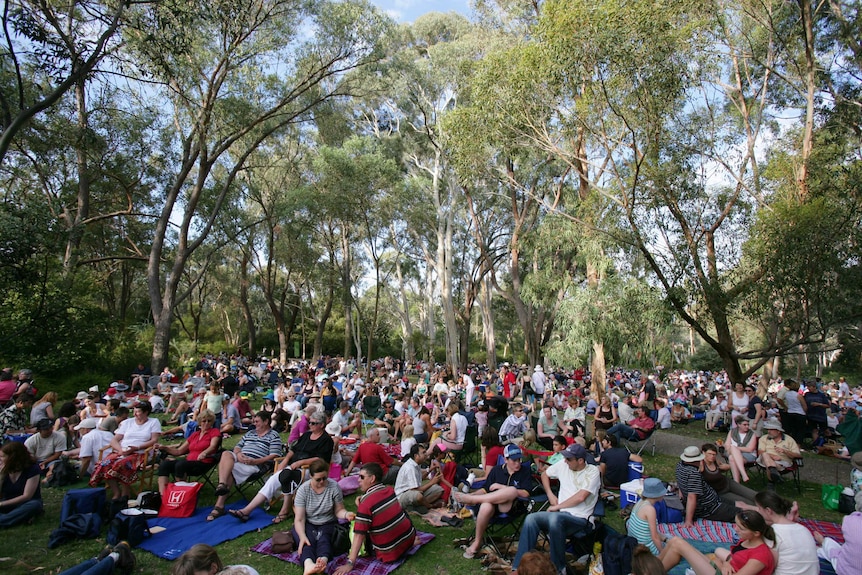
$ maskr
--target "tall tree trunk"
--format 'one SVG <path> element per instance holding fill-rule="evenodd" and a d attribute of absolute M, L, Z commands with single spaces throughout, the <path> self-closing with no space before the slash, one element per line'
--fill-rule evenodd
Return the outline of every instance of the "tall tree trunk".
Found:
<path fill-rule="evenodd" d="M 599 402 L 606 393 L 606 369 L 605 362 L 604 343 L 599 341 L 594 341 L 592 345 L 593 351 L 591 361 L 591 396 L 596 398 Z"/>
<path fill-rule="evenodd" d="M 78 133 L 75 143 L 77 176 L 78 180 L 76 210 L 75 215 L 67 214 L 65 218 L 68 228 L 68 237 L 64 259 L 64 268 L 67 275 L 73 270 L 78 259 L 77 255 L 83 235 L 85 222 L 89 218 L 90 204 L 90 172 L 88 162 L 89 118 L 86 97 L 86 77 L 80 77 L 75 84 L 75 93 Z"/>
<path fill-rule="evenodd" d="M 398 305 L 395 306 L 399 319 L 402 337 L 402 349 L 403 357 L 412 364 L 416 362 L 416 356 L 414 346 L 413 328 L 410 316 L 410 309 L 408 296 L 401 266 L 401 258 L 395 258 L 395 270 L 398 283 Z"/>
<path fill-rule="evenodd" d="M 249 357 L 255 357 L 257 353 L 256 342 L 256 328 L 253 315 L 250 308 L 249 299 L 249 281 L 248 270 L 250 254 L 252 253 L 250 245 L 247 249 L 242 251 L 240 275 L 240 302 L 248 333 L 248 353 Z"/>
<path fill-rule="evenodd" d="M 481 313 L 483 325 L 483 336 L 486 352 L 486 362 L 490 369 L 496 369 L 497 364 L 495 327 L 492 306 L 491 282 L 486 275 L 481 281 L 479 305 Z"/>

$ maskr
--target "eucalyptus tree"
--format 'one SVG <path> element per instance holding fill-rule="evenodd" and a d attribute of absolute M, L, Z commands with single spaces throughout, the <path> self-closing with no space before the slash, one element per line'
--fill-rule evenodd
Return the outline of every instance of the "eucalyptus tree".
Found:
<path fill-rule="evenodd" d="M 846 283 L 836 278 L 855 275 L 856 258 L 841 260 L 856 244 L 837 234 L 817 236 L 815 228 L 803 224 L 804 212 L 779 210 L 791 191 L 797 207 L 809 201 L 807 168 L 795 169 L 792 181 L 766 178 L 764 150 L 782 140 L 803 149 L 808 136 L 809 74 L 804 72 L 788 97 L 788 73 L 778 82 L 779 72 L 793 67 L 800 51 L 776 52 L 778 29 L 761 25 L 759 19 L 791 9 L 790 3 L 744 4 L 717 2 L 683 2 L 667 5 L 657 12 L 650 2 L 564 2 L 553 0 L 545 3 L 530 46 L 535 66 L 542 73 L 541 99 L 528 100 L 507 111 L 517 118 L 516 134 L 572 168 L 601 207 L 602 218 L 576 220 L 639 251 L 670 306 L 719 354 L 732 381 L 739 382 L 774 356 L 792 352 L 800 345 L 823 340 L 826 330 L 856 312 L 825 313 L 831 298 L 847 299 L 848 292 L 828 288 Z M 829 253 L 795 252 L 790 257 L 819 271 L 805 290 L 795 274 L 783 274 L 781 288 L 769 273 L 773 261 L 756 252 L 766 238 L 753 220 L 773 220 L 778 213 L 793 232 L 801 235 L 797 245 L 814 244 Z M 739 350 L 738 325 L 765 318 L 762 309 L 773 306 L 761 340 Z M 776 121 L 782 110 L 801 109 L 801 121 L 788 130 Z M 851 226 L 858 222 L 857 208 L 849 201 L 842 212 Z M 800 166 L 810 161 L 805 153 L 799 156 Z M 752 298 L 759 298 L 762 307 L 755 309 Z"/>
<path fill-rule="evenodd" d="M 152 81 L 145 89 L 160 96 L 170 121 L 165 123 L 167 144 L 163 151 L 171 170 L 171 181 L 164 191 L 148 261 L 148 286 L 155 329 L 152 359 L 153 369 L 166 363 L 171 323 L 180 278 L 190 255 L 204 243 L 225 204 L 236 202 L 240 187 L 236 181 L 252 154 L 290 126 L 305 121 L 318 103 L 348 95 L 357 88 L 358 78 L 348 72 L 376 63 L 382 55 L 381 42 L 387 31 L 387 19 L 363 2 L 344 2 L 268 0 L 225 0 L 212 3 L 157 3 L 139 12 L 135 25 L 128 32 L 128 41 L 142 72 Z"/>
<path fill-rule="evenodd" d="M 36 116 L 57 104 L 73 90 L 78 101 L 84 97 L 85 82 L 101 62 L 119 47 L 119 33 L 131 4 L 128 0 L 110 1 L 72 0 L 61 3 L 16 0 L 4 2 L 2 16 L 4 47 L 0 59 L 0 165 L 4 161 L 16 137 Z M 78 206 L 82 220 L 86 219 L 86 197 L 82 197 L 83 205 Z"/>

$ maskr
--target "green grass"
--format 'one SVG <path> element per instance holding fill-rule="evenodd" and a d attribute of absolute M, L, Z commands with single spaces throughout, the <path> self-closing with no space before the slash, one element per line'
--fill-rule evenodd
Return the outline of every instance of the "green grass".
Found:
<path fill-rule="evenodd" d="M 35 571 L 57 573 L 97 554 L 105 544 L 104 536 L 93 540 L 80 540 L 68 543 L 54 550 L 46 549 L 50 532 L 58 526 L 61 503 L 65 489 L 42 489 L 46 513 L 29 526 L 19 526 L 5 531 L 0 539 L 0 568 L 4 574 L 31 573 Z M 462 551 L 453 547 L 452 539 L 471 536 L 474 522 L 467 520 L 463 528 L 455 529 L 450 527 L 436 528 L 415 517 L 413 522 L 419 530 L 434 533 L 437 537 L 397 570 L 398 575 L 462 575 L 474 574 L 481 569 L 479 562 L 464 559 L 461 555 Z M 263 575 L 300 574 L 302 570 L 298 566 L 250 551 L 251 547 L 270 537 L 276 527 L 267 527 L 219 545 L 218 551 L 225 564 L 250 564 Z M 778 485 L 778 492 L 785 497 L 798 501 L 802 516 L 841 523 L 843 516 L 837 512 L 824 509 L 820 500 L 820 485 L 803 481 L 803 493 L 799 495 L 791 481 Z M 645 454 L 644 461 L 647 474 L 668 481 L 674 478 L 678 456 L 658 453 L 654 456 Z M 138 562 L 137 573 L 154 574 L 168 574 L 172 563 L 141 550 L 135 552 Z M 699 439 L 698 443 L 723 438 L 723 434 L 708 434 L 699 423 L 674 428 L 673 432 Z M 617 510 L 611 510 L 605 519 L 606 523 L 619 531 L 625 528 Z M 204 486 L 199 495 L 200 506 L 211 505 L 215 498 L 212 488 Z M 765 488 L 765 481 L 755 473 L 748 486 L 756 490 Z M 807 453 L 806 465 L 816 465 L 819 457 Z M 355 509 L 355 495 L 345 499 L 348 509 Z M 231 448 L 239 440 L 236 436 L 225 442 L 225 447 Z M 87 487 L 82 482 L 69 488 Z M 281 525 L 280 529 L 287 529 L 290 525 Z M 277 512 L 273 508 L 269 513 L 273 515 Z M 217 521 L 228 521 L 228 517 Z"/>

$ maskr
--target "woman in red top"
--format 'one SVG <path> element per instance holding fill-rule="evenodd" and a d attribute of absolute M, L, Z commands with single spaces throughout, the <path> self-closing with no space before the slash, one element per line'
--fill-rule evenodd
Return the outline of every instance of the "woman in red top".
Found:
<path fill-rule="evenodd" d="M 683 557 L 688 562 L 697 575 L 771 575 L 775 569 L 776 561 L 771 549 L 765 544 L 765 539 L 775 541 L 775 534 L 759 512 L 752 510 L 742 510 L 736 516 L 735 528 L 740 541 L 729 550 L 721 548 L 715 550 L 715 560 L 711 561 L 686 541 L 677 537 L 672 538 L 665 546 L 661 559 L 666 572 L 675 567 Z"/>
<path fill-rule="evenodd" d="M 159 465 L 158 474 L 159 493 L 163 495 L 167 486 L 170 475 L 174 475 L 177 479 L 185 480 L 188 475 L 199 475 L 206 472 L 216 464 L 217 460 L 216 455 L 220 447 L 221 437 L 220 430 L 214 427 L 215 415 L 209 409 L 204 409 L 198 414 L 197 421 L 198 427 L 182 444 L 175 446 L 159 444 L 155 447 L 162 453 L 177 457 L 188 454 L 185 459 L 167 459 Z"/>

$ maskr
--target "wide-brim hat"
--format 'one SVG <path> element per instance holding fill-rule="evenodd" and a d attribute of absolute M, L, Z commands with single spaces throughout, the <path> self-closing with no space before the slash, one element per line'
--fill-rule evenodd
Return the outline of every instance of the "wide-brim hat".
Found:
<path fill-rule="evenodd" d="M 858 470 L 862 471 L 862 451 L 857 451 L 859 452 L 854 453 L 850 460 L 853 467 Z"/>
<path fill-rule="evenodd" d="M 534 369 L 534 372 L 542 372 L 544 371 L 542 366 L 540 365 L 536 365 Z"/>
<path fill-rule="evenodd" d="M 90 397 L 88 393 L 84 391 L 81 391 L 77 393 L 76 398 L 77 400 L 82 401 Z"/>
<path fill-rule="evenodd" d="M 778 420 L 774 419 L 768 419 L 763 425 L 763 430 L 777 430 L 783 432 L 783 428 L 781 424 Z"/>
<path fill-rule="evenodd" d="M 325 430 L 329 435 L 333 435 L 337 436 L 341 434 L 341 426 L 337 422 L 333 421 L 325 426 Z"/>
<path fill-rule="evenodd" d="M 321 397 L 320 393 L 316 392 L 315 392 L 309 397 L 312 398 L 317 398 L 317 399 L 321 398 Z"/>
<path fill-rule="evenodd" d="M 704 459 L 704 455 L 699 447 L 695 446 L 688 446 L 680 456 L 681 460 L 688 463 L 698 462 Z"/>
<path fill-rule="evenodd" d="M 658 478 L 651 477 L 644 480 L 644 484 L 641 495 L 644 498 L 661 498 L 667 493 L 665 484 Z"/>

